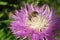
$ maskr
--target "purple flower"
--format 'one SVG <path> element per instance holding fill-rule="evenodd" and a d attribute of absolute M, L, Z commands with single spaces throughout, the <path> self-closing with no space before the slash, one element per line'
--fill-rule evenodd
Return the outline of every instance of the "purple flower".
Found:
<path fill-rule="evenodd" d="M 39 8 L 36 4 L 36 6 L 34 6 L 31 4 L 29 4 L 27 8 L 26 6 L 24 7 L 20 7 L 22 8 L 18 11 L 19 10 L 15 10 L 15 15 L 12 14 L 11 16 L 13 19 L 10 24 L 10 28 L 13 33 L 14 34 L 19 38 L 21 38 L 23 40 L 26 38 L 28 38 L 28 40 L 55 40 L 57 35 L 60 30 L 60 17 L 55 16 L 55 10 L 50 10 L 49 6 L 47 5 L 43 5 L 43 6 Z"/>

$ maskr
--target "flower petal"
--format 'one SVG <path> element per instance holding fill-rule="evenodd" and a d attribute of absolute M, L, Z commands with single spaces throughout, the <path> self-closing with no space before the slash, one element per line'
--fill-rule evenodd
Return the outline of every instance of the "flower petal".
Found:
<path fill-rule="evenodd" d="M 43 15 L 47 15 L 46 16 L 50 13 L 50 9 L 48 5 L 47 4 L 43 13 Z"/>
<path fill-rule="evenodd" d="M 34 11 L 34 9 L 31 3 L 30 5 L 29 3 L 28 8 L 29 13 Z"/>
<path fill-rule="evenodd" d="M 40 11 L 41 14 L 42 12 L 43 14 L 44 10 L 45 5 L 44 5 L 40 8 L 39 12 Z"/>
<path fill-rule="evenodd" d="M 35 34 L 32 35 L 32 40 L 39 40 L 39 35 Z"/>
<path fill-rule="evenodd" d="M 50 19 L 55 17 L 55 10 L 52 10 L 49 15 L 48 17 L 50 18 Z"/>
<path fill-rule="evenodd" d="M 34 9 L 34 11 L 38 12 L 39 14 L 39 10 L 38 6 L 35 6 Z"/>

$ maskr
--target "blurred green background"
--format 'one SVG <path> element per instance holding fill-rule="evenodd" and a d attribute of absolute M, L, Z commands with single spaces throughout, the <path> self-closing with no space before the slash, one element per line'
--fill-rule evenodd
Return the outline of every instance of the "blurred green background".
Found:
<path fill-rule="evenodd" d="M 9 16 L 10 12 L 14 11 L 16 9 L 20 9 L 20 7 L 27 4 L 28 3 L 38 4 L 38 6 L 40 6 L 44 4 L 48 4 L 49 5 L 51 9 L 56 9 L 56 14 L 60 15 L 60 0 L 0 0 L 0 40 L 20 40 L 18 39 L 13 35 L 8 27 L 9 27 L 10 20 Z M 27 40 L 27 39 L 26 38 L 26 40 Z"/>

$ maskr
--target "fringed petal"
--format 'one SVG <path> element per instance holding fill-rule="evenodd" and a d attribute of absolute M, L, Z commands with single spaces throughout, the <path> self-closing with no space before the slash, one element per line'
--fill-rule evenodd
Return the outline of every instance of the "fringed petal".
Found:
<path fill-rule="evenodd" d="M 39 12 L 40 10 L 41 15 L 44 11 L 45 5 L 41 6 L 43 7 L 40 7 Z"/>
<path fill-rule="evenodd" d="M 51 10 L 51 11 L 48 17 L 51 19 L 53 19 L 55 17 L 55 13 L 56 11 L 55 10 Z"/>
<path fill-rule="evenodd" d="M 29 4 L 28 7 L 29 14 L 30 13 L 34 11 L 34 10 L 33 6 L 31 5 L 33 4 Z"/>
<path fill-rule="evenodd" d="M 46 16 L 50 13 L 50 9 L 48 5 L 45 5 L 47 6 L 43 9 L 45 9 L 43 13 L 42 14 Z"/>
<path fill-rule="evenodd" d="M 38 12 L 39 14 L 39 10 L 38 6 L 35 6 L 34 9 L 34 11 Z"/>
<path fill-rule="evenodd" d="M 35 34 L 32 35 L 32 40 L 39 40 L 39 35 Z"/>

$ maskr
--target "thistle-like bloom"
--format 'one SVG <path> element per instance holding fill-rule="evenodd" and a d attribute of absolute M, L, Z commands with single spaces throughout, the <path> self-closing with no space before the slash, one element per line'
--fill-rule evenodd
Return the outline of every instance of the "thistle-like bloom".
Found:
<path fill-rule="evenodd" d="M 49 6 L 47 5 L 43 5 L 43 6 L 39 8 L 36 4 L 36 6 L 34 6 L 31 4 L 29 4 L 28 7 L 21 7 L 21 9 L 19 11 L 15 10 L 15 15 L 11 14 L 13 15 L 11 16 L 13 19 L 10 24 L 10 28 L 13 33 L 14 34 L 18 37 L 22 39 L 23 40 L 26 38 L 28 38 L 28 40 L 57 40 L 56 37 L 59 31 L 60 31 L 60 27 L 59 22 L 60 24 L 60 18 L 55 16 L 55 10 L 50 10 Z"/>

